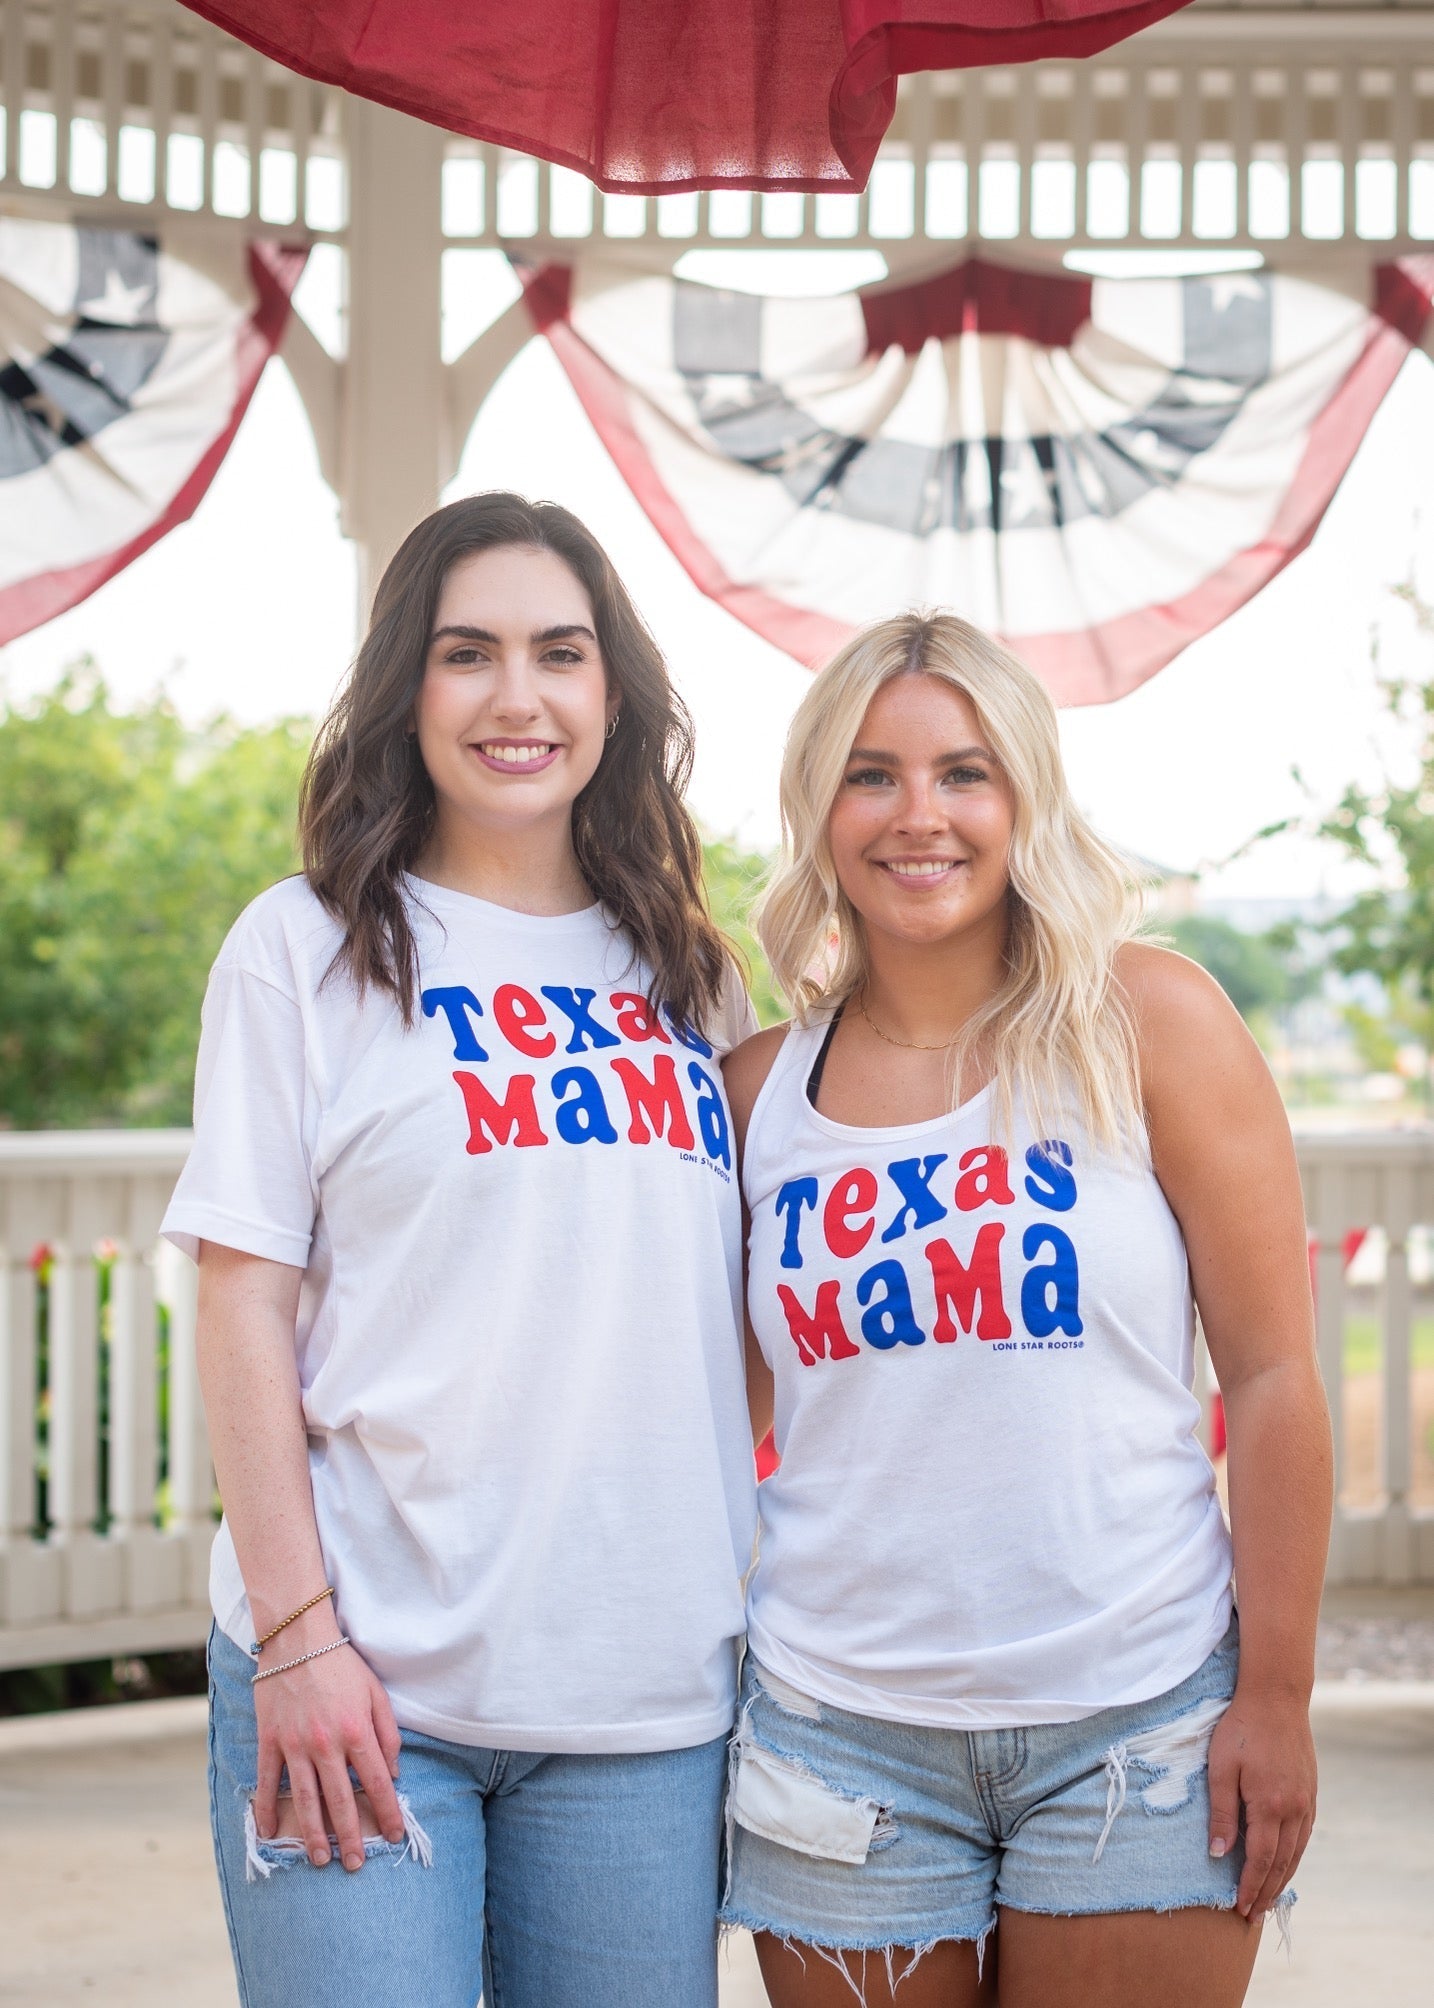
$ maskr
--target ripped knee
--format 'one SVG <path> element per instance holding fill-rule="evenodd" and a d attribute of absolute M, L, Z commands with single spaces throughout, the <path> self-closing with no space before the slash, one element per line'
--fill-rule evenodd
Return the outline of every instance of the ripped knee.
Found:
<path fill-rule="evenodd" d="M 278 1800 L 278 1817 L 275 1835 L 269 1838 L 259 1837 L 252 1795 L 244 1799 L 245 1881 L 267 1880 L 275 1870 L 309 1863 L 307 1844 L 302 1835 L 296 1808 L 291 1794 L 281 1794 Z M 367 1794 L 356 1787 L 354 1796 L 358 1812 L 366 1862 L 386 1858 L 393 1866 L 411 1858 L 424 1868 L 433 1866 L 432 1844 L 404 1793 L 396 1794 L 404 1829 L 403 1843 L 391 1843 L 383 1836 Z M 331 1862 L 338 1860 L 338 1837 L 330 1831 Z"/>
<path fill-rule="evenodd" d="M 272 1842 L 302 1841 L 302 1831 L 292 1794 L 281 1793 L 277 1801 L 278 1816 L 275 1834 L 270 1838 Z M 355 1788 L 353 1795 L 359 1818 L 361 1834 L 366 1838 L 379 1836 L 381 1830 L 367 1793 L 360 1788 Z M 337 1840 L 331 1833 L 330 1840 Z"/>

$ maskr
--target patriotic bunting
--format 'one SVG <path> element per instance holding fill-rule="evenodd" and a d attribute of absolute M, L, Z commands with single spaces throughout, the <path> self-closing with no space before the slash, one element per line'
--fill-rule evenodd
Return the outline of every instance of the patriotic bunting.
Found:
<path fill-rule="evenodd" d="M 826 299 L 769 299 L 655 276 L 597 258 L 523 271 L 528 306 L 638 501 L 700 588 L 793 657 L 816 666 L 862 622 L 914 605 L 947 606 L 1004 637 L 1064 704 L 1102 703 L 1134 688 L 1249 599 L 1307 544 L 1409 348 L 1430 337 L 1434 255 L 1378 267 L 1370 305 L 1266 270 L 1173 279 L 1094 280 L 968 261 L 929 280 Z"/>
<path fill-rule="evenodd" d="M 184 0 L 191 10 L 290 69 L 451 130 L 574 168 L 606 190 L 649 194 L 696 188 L 849 190 L 864 186 L 895 107 L 897 77 L 908 72 L 1090 56 L 1180 8 L 1187 0 L 793 0 L 761 0 L 737 9 L 724 0 Z"/>
<path fill-rule="evenodd" d="M 165 254 L 153 238 L 136 233 L 0 217 L 0 643 L 8 642 L 78 603 L 193 512 L 227 451 L 266 361 L 279 343 L 306 251 L 255 244 L 247 254 L 253 297 L 242 305 L 195 269 Z"/>

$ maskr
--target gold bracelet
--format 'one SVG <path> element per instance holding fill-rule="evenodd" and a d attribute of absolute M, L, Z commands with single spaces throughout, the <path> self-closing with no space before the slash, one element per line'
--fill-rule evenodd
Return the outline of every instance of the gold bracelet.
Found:
<path fill-rule="evenodd" d="M 263 1636 L 251 1642 L 250 1653 L 256 1657 L 269 1642 L 306 1612 L 325 1600 L 335 1595 L 335 1587 L 330 1585 L 295 1610 Z"/>

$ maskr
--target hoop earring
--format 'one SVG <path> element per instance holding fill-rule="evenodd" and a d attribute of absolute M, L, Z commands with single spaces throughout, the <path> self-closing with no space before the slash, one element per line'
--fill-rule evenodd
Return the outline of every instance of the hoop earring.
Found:
<path fill-rule="evenodd" d="M 621 713 L 615 715 L 608 721 L 604 736 L 606 741 L 611 741 L 616 732 Z"/>

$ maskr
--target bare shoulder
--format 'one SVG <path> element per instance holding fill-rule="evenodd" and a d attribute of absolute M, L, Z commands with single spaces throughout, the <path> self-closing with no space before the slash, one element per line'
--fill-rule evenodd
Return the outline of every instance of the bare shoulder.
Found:
<path fill-rule="evenodd" d="M 759 1031 L 743 1041 L 726 1055 L 722 1063 L 724 1079 L 730 1104 L 739 1126 L 743 1129 L 790 1028 L 789 1023 L 785 1023 Z"/>
<path fill-rule="evenodd" d="M 1116 953 L 1114 964 L 1115 981 L 1131 1010 L 1143 1056 L 1154 1061 L 1171 1052 L 1187 1063 L 1200 1057 L 1228 1059 L 1237 1053 L 1259 1060 L 1258 1047 L 1225 991 L 1205 969 L 1180 953 L 1145 942 L 1126 942 Z"/>
<path fill-rule="evenodd" d="M 1147 1019 L 1171 1012 L 1193 1020 L 1238 1016 L 1222 988 L 1204 968 L 1179 952 L 1143 940 L 1125 942 L 1115 953 L 1114 968 L 1116 981 L 1144 1029 Z"/>
<path fill-rule="evenodd" d="M 1114 975 L 1135 1021 L 1146 1110 L 1156 1131 L 1189 1126 L 1204 1131 L 1217 1115 L 1256 1121 L 1262 1114 L 1285 1123 L 1278 1093 L 1258 1044 L 1223 989 L 1204 968 L 1176 952 L 1143 942 L 1130 942 L 1117 951 Z"/>

